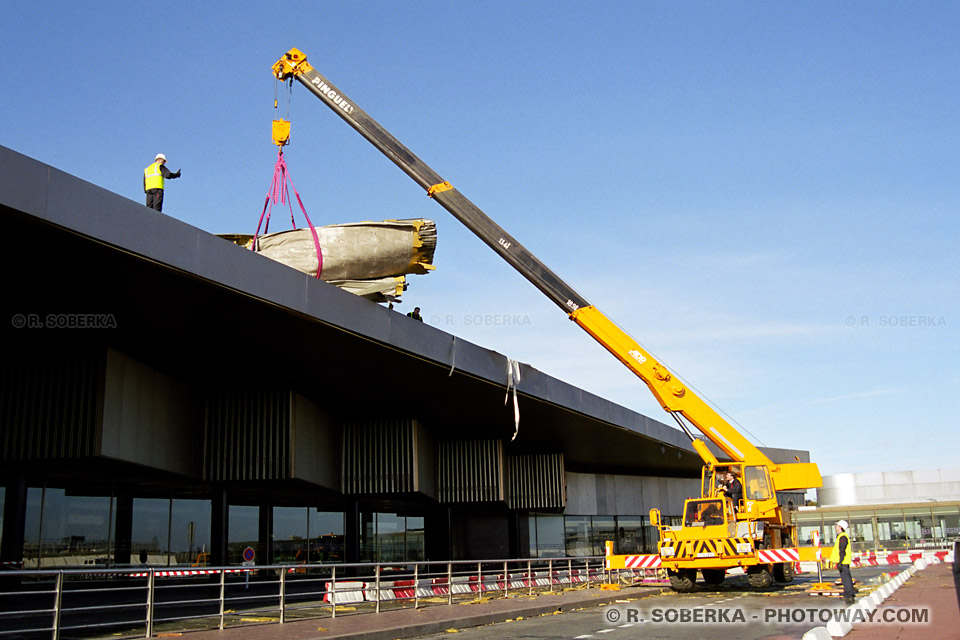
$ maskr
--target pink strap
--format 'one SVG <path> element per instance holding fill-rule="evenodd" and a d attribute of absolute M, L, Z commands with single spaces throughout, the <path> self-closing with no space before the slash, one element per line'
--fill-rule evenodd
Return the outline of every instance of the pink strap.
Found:
<path fill-rule="evenodd" d="M 258 239 L 262 225 L 264 234 L 268 233 L 269 223 L 273 205 L 279 201 L 281 205 L 287 204 L 290 209 L 292 227 L 296 229 L 293 209 L 289 194 L 288 184 L 293 190 L 301 210 L 311 231 L 318 260 L 318 267 L 316 277 L 320 278 L 323 265 L 323 260 L 318 235 L 305 209 L 299 193 L 296 189 L 289 175 L 281 147 L 278 155 L 278 159 L 276 163 L 270 189 L 267 194 L 263 210 L 261 214 L 251 248 L 254 251 L 258 250 Z"/>

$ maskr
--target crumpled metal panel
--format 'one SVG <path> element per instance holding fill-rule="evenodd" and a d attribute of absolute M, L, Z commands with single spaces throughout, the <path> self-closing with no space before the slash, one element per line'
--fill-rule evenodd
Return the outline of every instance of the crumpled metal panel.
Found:
<path fill-rule="evenodd" d="M 430 220 L 388 220 L 380 222 L 362 222 L 315 227 L 321 249 L 323 263 L 319 279 L 328 281 L 369 279 L 412 274 L 424 274 L 434 269 L 432 262 L 437 240 L 435 223 Z M 316 276 L 318 263 L 313 236 L 309 228 L 266 234 L 257 239 L 259 253 L 310 275 Z"/>

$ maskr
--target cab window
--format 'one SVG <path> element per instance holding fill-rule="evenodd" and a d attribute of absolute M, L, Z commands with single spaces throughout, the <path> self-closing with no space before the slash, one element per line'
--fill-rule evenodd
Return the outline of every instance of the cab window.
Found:
<path fill-rule="evenodd" d="M 701 500 L 697 501 L 688 501 L 684 521 L 685 527 L 697 527 L 721 525 L 725 523 L 722 500 Z"/>
<path fill-rule="evenodd" d="M 770 482 L 767 468 L 762 466 L 747 466 L 744 471 L 744 489 L 745 499 L 750 500 L 765 500 L 772 499 L 771 483 Z"/>

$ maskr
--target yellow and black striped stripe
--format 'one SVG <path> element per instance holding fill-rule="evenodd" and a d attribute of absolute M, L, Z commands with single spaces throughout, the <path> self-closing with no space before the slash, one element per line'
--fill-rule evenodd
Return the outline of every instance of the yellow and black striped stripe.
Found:
<path fill-rule="evenodd" d="M 709 539 L 685 541 L 679 544 L 675 558 L 694 559 L 700 557 L 730 557 L 753 554 L 753 548 L 749 538 L 723 538 L 719 539 Z M 737 544 L 744 544 L 749 545 L 750 551 L 746 553 L 737 552 Z"/>

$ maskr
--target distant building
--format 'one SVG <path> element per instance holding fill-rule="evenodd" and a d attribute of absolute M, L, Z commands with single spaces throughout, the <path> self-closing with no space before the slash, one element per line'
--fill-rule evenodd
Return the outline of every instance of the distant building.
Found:
<path fill-rule="evenodd" d="M 811 532 L 818 529 L 829 544 L 834 538 L 833 523 L 843 518 L 850 523 L 854 546 L 857 550 L 877 548 L 899 549 L 943 546 L 960 536 L 960 468 L 904 471 L 874 472 L 830 475 L 823 478 L 823 487 L 817 490 L 818 507 L 801 507 L 797 513 L 801 541 L 809 542 Z"/>

